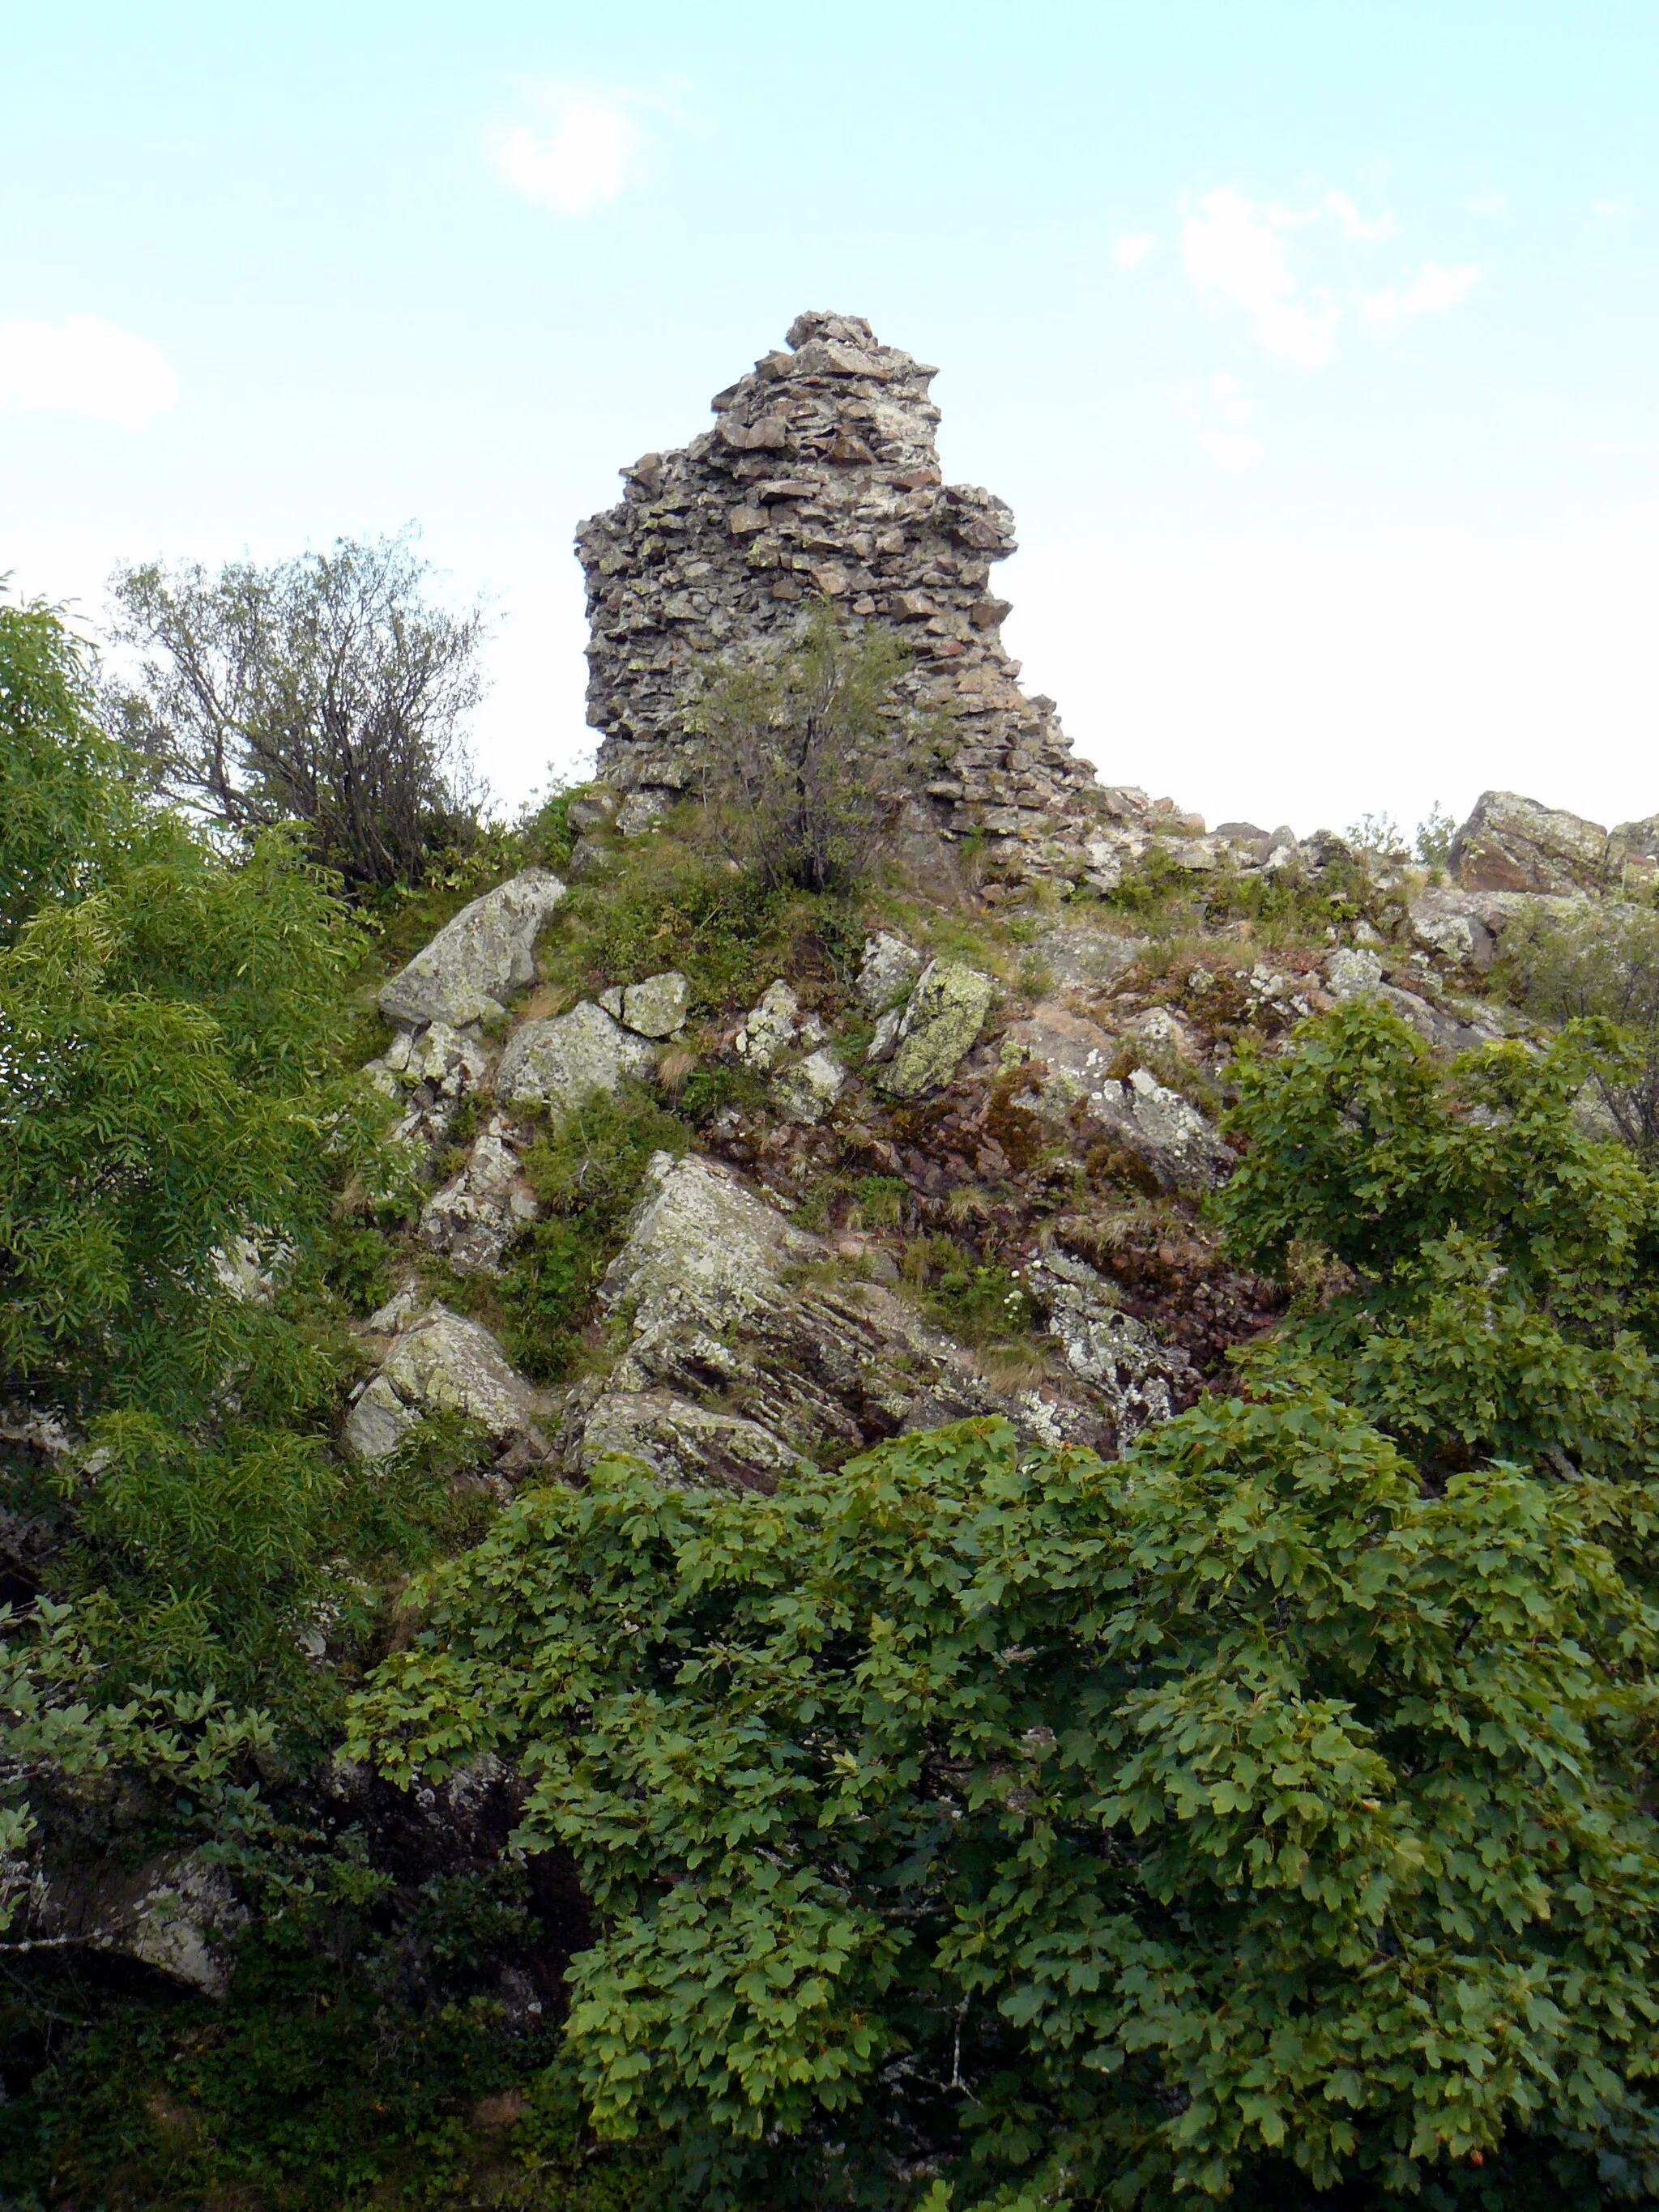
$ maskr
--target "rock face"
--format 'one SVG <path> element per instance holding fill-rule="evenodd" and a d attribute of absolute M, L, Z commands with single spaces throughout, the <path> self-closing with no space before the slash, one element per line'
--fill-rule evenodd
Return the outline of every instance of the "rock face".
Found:
<path fill-rule="evenodd" d="M 977 1037 L 996 994 L 993 979 L 960 963 L 935 959 L 923 970 L 892 1032 L 892 1054 L 878 1073 L 880 1086 L 896 1098 L 915 1098 L 947 1081 Z"/>
<path fill-rule="evenodd" d="M 566 884 L 549 870 L 532 867 L 465 906 L 380 992 L 378 1005 L 387 1019 L 410 1029 L 440 1022 L 458 1029 L 500 1017 L 507 996 L 534 981 L 533 945 L 548 916 L 566 895 Z"/>
<path fill-rule="evenodd" d="M 1184 1363 L 1126 1332 L 1113 1383 L 1077 1370 L 1075 1391 L 1000 1391 L 987 1380 L 974 1356 L 921 1319 L 907 1302 L 879 1282 L 838 1279 L 830 1245 L 793 1226 L 725 1168 L 696 1155 L 676 1162 L 665 1153 L 653 1162 L 653 1183 L 603 1284 L 602 1304 L 632 1316 L 629 1346 L 611 1376 L 578 1387 L 568 1400 L 563 1443 L 572 1473 L 608 1452 L 632 1452 L 669 1477 L 692 1483 L 715 1477 L 769 1488 L 804 1455 L 842 1455 L 894 1434 L 977 1413 L 1000 1412 L 1035 1438 L 1088 1442 L 1113 1449 L 1118 1416 L 1142 1388 L 1146 1414 L 1157 1401 L 1151 1377 L 1172 1375 Z"/>
<path fill-rule="evenodd" d="M 514 1033 L 504 1052 L 496 1075 L 496 1095 L 504 1101 L 522 1105 L 545 1105 L 556 1113 L 568 1112 L 595 1091 L 613 1091 L 626 1079 L 647 1080 L 658 1064 L 653 1044 L 628 1030 L 599 1006 L 584 1000 L 570 1012 L 554 1019 L 526 1021 Z"/>
<path fill-rule="evenodd" d="M 1616 890 L 1627 883 L 1652 881 L 1656 864 L 1644 848 L 1654 843 L 1651 823 L 1632 823 L 1616 831 L 1510 792 L 1490 791 L 1484 793 L 1455 836 L 1448 859 L 1458 884 L 1466 890 L 1567 895 Z"/>
<path fill-rule="evenodd" d="M 686 689 L 702 655 L 750 653 L 793 635 L 804 611 L 828 601 L 857 623 L 874 620 L 901 629 L 917 653 L 904 685 L 916 708 L 953 722 L 954 759 L 929 790 L 947 830 L 976 828 L 1038 872 L 1077 860 L 1095 815 L 1079 802 L 1093 771 L 1073 757 L 1049 699 L 1025 696 L 1000 633 L 1009 604 L 994 593 L 991 568 L 1015 550 L 1012 514 L 1001 501 L 975 486 L 943 484 L 934 439 L 939 413 L 927 396 L 935 370 L 877 339 L 861 318 L 806 313 L 790 327 L 787 342 L 714 399 L 716 426 L 679 452 L 646 454 L 628 471 L 624 501 L 581 526 L 576 547 L 586 576 L 590 623 L 588 720 L 602 732 L 599 774 L 638 802 L 642 823 L 695 779 L 684 718 Z"/>
<path fill-rule="evenodd" d="M 1006 1044 L 1038 1063 L 1033 1085 L 1014 1103 L 1059 1122 L 1078 1105 L 1145 1166 L 1161 1189 L 1175 1192 L 1201 1192 L 1214 1187 L 1230 1171 L 1232 1156 L 1213 1127 L 1191 1103 L 1138 1066 L 1121 1079 L 1109 1073 L 1121 1048 L 1118 1041 L 1093 1022 L 1054 1002 L 1043 1002 L 1029 1019 L 1010 1025 Z"/>
<path fill-rule="evenodd" d="M 431 1251 L 442 1254 L 458 1273 L 498 1273 L 508 1244 L 538 1214 L 534 1193 L 521 1172 L 511 1122 L 504 1115 L 495 1115 L 477 1138 L 462 1172 L 433 1195 L 421 1212 L 418 1233 L 422 1243 Z"/>
<path fill-rule="evenodd" d="M 690 1002 L 690 987 L 685 975 L 672 970 L 649 978 L 641 983 L 611 988 L 602 994 L 599 1003 L 604 1010 L 629 1030 L 653 1039 L 666 1039 L 684 1028 Z"/>
<path fill-rule="evenodd" d="M 222 1943 L 246 1926 L 249 1917 L 222 1869 L 206 1863 L 193 1853 L 170 1853 L 130 1869 L 104 1864 L 82 1875 L 60 1875 L 39 1886 L 30 1903 L 27 1936 L 125 1958 L 156 1972 L 184 1989 L 217 2000 L 228 1988 L 229 1967 Z"/>
<path fill-rule="evenodd" d="M 455 1412 L 482 1425 L 505 1453 L 508 1468 L 521 1469 L 547 1458 L 550 1447 L 539 1425 L 548 1410 L 544 1396 L 508 1364 L 495 1339 L 483 1325 L 436 1304 L 424 1304 L 407 1291 L 372 1318 L 368 1328 L 391 1336 L 378 1370 L 361 1389 L 345 1421 L 345 1443 L 360 1457 L 374 1460 L 394 1450 L 423 1412 Z"/>

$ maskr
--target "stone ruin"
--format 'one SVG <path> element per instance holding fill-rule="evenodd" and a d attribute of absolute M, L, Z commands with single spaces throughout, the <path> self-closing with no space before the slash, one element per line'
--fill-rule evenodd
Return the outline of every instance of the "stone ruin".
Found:
<path fill-rule="evenodd" d="M 591 629 L 588 721 L 603 733 L 597 772 L 624 799 L 623 829 L 643 825 L 695 780 L 696 763 L 684 718 L 688 693 L 710 655 L 742 658 L 788 641 L 813 608 L 829 603 L 852 625 L 879 622 L 898 629 L 915 653 L 901 687 L 917 710 L 950 717 L 959 734 L 947 772 L 926 787 L 937 826 L 947 837 L 979 830 L 1006 872 L 1085 875 L 1103 819 L 1133 820 L 1149 812 L 1144 793 L 1102 792 L 1091 763 L 1073 757 L 1050 699 L 1023 692 L 1000 633 L 1010 604 L 993 591 L 992 568 L 1016 550 L 1012 510 L 981 488 L 943 483 L 934 439 L 940 412 L 927 396 L 935 369 L 878 340 L 862 318 L 809 312 L 791 325 L 787 344 L 713 399 L 716 424 L 679 452 L 645 454 L 627 471 L 624 501 L 581 526 L 575 543 L 586 577 Z"/>

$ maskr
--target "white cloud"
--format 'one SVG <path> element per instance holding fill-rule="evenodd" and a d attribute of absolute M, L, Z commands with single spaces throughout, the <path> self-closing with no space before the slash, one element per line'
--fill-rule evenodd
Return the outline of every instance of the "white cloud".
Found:
<path fill-rule="evenodd" d="M 1366 218 L 1345 194 L 1330 190 L 1325 195 L 1320 211 L 1330 216 L 1346 236 L 1363 240 L 1372 241 L 1388 239 L 1396 234 L 1396 223 L 1392 213 L 1388 211 L 1375 218 Z"/>
<path fill-rule="evenodd" d="M 110 421 L 132 431 L 142 428 L 176 401 L 179 389 L 177 374 L 157 347 L 98 316 L 80 313 L 57 324 L 17 318 L 0 322 L 0 413 L 63 412 Z"/>
<path fill-rule="evenodd" d="M 1596 216 L 1605 218 L 1619 218 L 1628 216 L 1632 211 L 1631 203 L 1626 201 L 1599 200 L 1591 203 L 1591 210 Z"/>
<path fill-rule="evenodd" d="M 1509 196 L 1503 191 L 1492 191 L 1476 195 L 1469 198 L 1465 204 L 1467 212 L 1478 216 L 1498 216 L 1506 212 L 1509 206 Z"/>
<path fill-rule="evenodd" d="M 1450 267 L 1425 262 L 1416 276 L 1406 284 L 1363 296 L 1359 308 L 1371 329 L 1380 338 L 1391 339 L 1424 315 L 1448 313 L 1466 298 L 1483 273 L 1477 264 L 1464 264 Z"/>
<path fill-rule="evenodd" d="M 615 96 L 557 87 L 544 87 L 538 96 L 551 111 L 550 128 L 520 124 L 495 127 L 486 135 L 486 149 L 498 179 L 510 189 L 533 203 L 565 216 L 582 216 L 617 198 L 638 177 L 647 142 L 645 133 L 629 108 Z"/>
<path fill-rule="evenodd" d="M 1394 237 L 1397 227 L 1390 212 L 1367 217 L 1345 194 L 1329 190 L 1316 203 L 1302 209 L 1249 199 L 1237 186 L 1210 191 L 1185 202 L 1181 246 L 1186 270 L 1200 300 L 1217 312 L 1243 316 L 1254 341 L 1273 358 L 1304 372 L 1322 369 L 1334 359 L 1341 327 L 1355 310 L 1375 337 L 1391 338 L 1424 315 L 1449 312 L 1464 300 L 1482 273 L 1475 264 L 1449 267 L 1425 261 L 1414 276 L 1397 285 L 1360 295 L 1304 282 L 1292 266 L 1286 234 L 1328 226 L 1347 239 L 1371 244 Z"/>
<path fill-rule="evenodd" d="M 1235 309 L 1247 317 L 1255 341 L 1276 358 L 1304 370 L 1323 368 L 1334 357 L 1340 311 L 1332 295 L 1316 289 L 1304 292 L 1291 270 L 1281 232 L 1316 222 L 1322 210 L 1300 211 L 1248 200 L 1237 187 L 1226 186 L 1202 194 L 1182 225 L 1183 263 L 1200 297 L 1220 310 Z"/>
<path fill-rule="evenodd" d="M 1220 466 L 1231 471 L 1247 467 L 1264 452 L 1264 442 L 1254 429 L 1255 407 L 1237 377 L 1224 370 L 1203 380 L 1190 380 L 1175 386 L 1170 395 L 1179 415 L 1187 422 L 1199 446 Z"/>
<path fill-rule="evenodd" d="M 1157 240 L 1151 234 L 1123 234 L 1115 238 L 1109 251 L 1112 264 L 1120 270 L 1131 270 L 1142 267 L 1155 249 Z"/>

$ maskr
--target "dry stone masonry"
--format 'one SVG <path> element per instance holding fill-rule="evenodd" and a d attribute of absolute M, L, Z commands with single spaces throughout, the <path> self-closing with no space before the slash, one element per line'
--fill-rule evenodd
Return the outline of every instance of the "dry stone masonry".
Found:
<path fill-rule="evenodd" d="M 810 610 L 829 602 L 854 623 L 881 622 L 905 635 L 916 656 L 903 685 L 916 709 L 949 718 L 957 734 L 953 759 L 928 791 L 946 834 L 980 829 L 1002 859 L 1038 873 L 1081 872 L 1107 807 L 1088 763 L 1073 757 L 1050 700 L 1025 695 L 1000 633 L 1010 605 L 993 589 L 992 568 L 1015 550 L 1013 517 L 1004 502 L 980 487 L 943 483 L 934 438 L 940 412 L 927 396 L 935 369 L 878 340 L 859 317 L 807 313 L 791 325 L 787 343 L 714 398 L 715 427 L 679 452 L 646 454 L 629 470 L 623 502 L 582 526 L 576 546 L 586 575 L 591 630 L 588 720 L 603 733 L 599 775 L 623 793 L 623 828 L 644 823 L 694 779 L 695 764 L 684 720 L 688 697 L 708 656 L 743 657 L 788 640 Z"/>

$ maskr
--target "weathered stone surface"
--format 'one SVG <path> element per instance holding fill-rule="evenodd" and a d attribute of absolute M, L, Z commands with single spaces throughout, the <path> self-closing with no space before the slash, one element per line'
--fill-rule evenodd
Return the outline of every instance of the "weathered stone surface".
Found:
<path fill-rule="evenodd" d="M 730 1480 L 769 1487 L 802 1456 L 837 1456 L 890 1435 L 978 1413 L 1001 1412 L 1030 1437 L 1114 1446 L 1115 1401 L 1109 1390 L 1078 1373 L 1066 1385 L 1003 1393 L 988 1384 L 975 1356 L 923 1321 L 908 1303 L 881 1282 L 837 1279 L 830 1244 L 795 1227 L 728 1170 L 702 1158 L 659 1156 L 626 1244 L 604 1279 L 601 1304 L 632 1314 L 629 1345 L 611 1376 L 580 1385 L 568 1400 L 563 1439 L 567 1466 L 575 1472 L 606 1451 L 629 1449 L 664 1473 L 686 1480 Z"/>
<path fill-rule="evenodd" d="M 1172 1392 L 1189 1373 L 1190 1362 L 1182 1352 L 1161 1346 L 1146 1326 L 1119 1310 L 1116 1293 L 1094 1267 L 1058 1247 L 1048 1252 L 1025 1271 L 1027 1289 L 1047 1314 L 1049 1331 L 1060 1341 L 1072 1370 L 1100 1391 L 1109 1402 L 1120 1449 L 1150 1424 L 1170 1419 L 1174 1409 Z"/>
<path fill-rule="evenodd" d="M 915 1098 L 947 1081 L 977 1037 L 995 996 L 994 980 L 962 963 L 936 959 L 921 974 L 896 1030 L 893 1052 L 878 1079 L 883 1088 L 896 1097 Z"/>
<path fill-rule="evenodd" d="M 344 1441 L 357 1455 L 373 1460 L 393 1451 L 424 1412 L 452 1411 L 482 1424 L 498 1444 L 508 1448 L 510 1463 L 528 1465 L 546 1457 L 549 1448 L 540 1425 L 548 1407 L 541 1394 L 508 1363 L 494 1337 L 482 1324 L 434 1302 L 408 1313 L 408 1297 L 394 1309 L 398 1325 L 375 1373 L 361 1389 L 345 1421 Z M 391 1319 L 392 1312 L 384 1309 L 374 1321 Z"/>
<path fill-rule="evenodd" d="M 549 915 L 567 894 L 564 882 L 547 869 L 532 867 L 467 905 L 380 991 L 378 1005 L 386 1018 L 409 1028 L 441 1021 L 459 1028 L 499 1017 L 509 994 L 535 981 L 534 944 Z"/>
<path fill-rule="evenodd" d="M 621 994 L 620 1018 L 625 1027 L 647 1037 L 664 1040 L 684 1027 L 692 994 L 687 977 L 677 971 L 667 971 L 623 988 Z"/>
<path fill-rule="evenodd" d="M 890 1009 L 914 985 L 924 964 L 923 957 L 895 934 L 883 930 L 866 940 L 856 988 L 859 1001 L 867 1012 L 878 1016 Z"/>
<path fill-rule="evenodd" d="M 418 1234 L 423 1246 L 442 1254 L 457 1273 L 499 1273 L 507 1246 L 538 1214 L 534 1193 L 521 1171 L 508 1118 L 494 1115 L 476 1139 L 463 1170 L 429 1200 L 421 1212 Z"/>
<path fill-rule="evenodd" d="M 247 1924 L 248 1917 L 223 1869 L 206 1863 L 195 1853 L 168 1853 L 131 1869 L 106 1863 L 83 1873 L 63 1872 L 41 1881 L 32 1890 L 25 1927 L 27 1937 L 119 1956 L 152 1969 L 181 1987 L 216 2000 L 226 1995 L 230 1969 L 224 1943 Z"/>
<path fill-rule="evenodd" d="M 1374 992 L 1382 979 L 1382 963 L 1376 953 L 1367 949 L 1343 947 L 1331 953 L 1324 964 L 1328 988 L 1335 998 L 1345 1000 Z"/>
<path fill-rule="evenodd" d="M 1079 1103 L 1147 1168 L 1161 1188 L 1173 1191 L 1200 1191 L 1212 1188 L 1229 1172 L 1233 1157 L 1204 1115 L 1180 1094 L 1159 1083 L 1142 1066 L 1120 1079 L 1109 1073 L 1119 1050 L 1118 1042 L 1097 1024 L 1052 1001 L 1039 1004 L 1030 1018 L 1010 1025 L 1005 1042 L 1042 1063 L 1042 1073 L 1015 1103 L 1058 1121 Z"/>
<path fill-rule="evenodd" d="M 1492 790 L 1482 794 L 1471 815 L 1456 833 L 1449 855 L 1450 869 L 1460 886 L 1473 890 L 1569 894 L 1577 891 L 1618 890 L 1632 865 L 1639 875 L 1651 876 L 1652 865 L 1602 826 L 1514 793 Z"/>
<path fill-rule="evenodd" d="M 524 1023 L 510 1039 L 496 1073 L 496 1096 L 507 1103 L 523 1105 L 544 1104 L 556 1113 L 568 1112 L 595 1091 L 614 1091 L 624 1079 L 646 1080 L 655 1072 L 657 1054 L 649 1042 L 630 1032 L 598 1006 L 585 1000 L 563 1016 Z"/>
<path fill-rule="evenodd" d="M 847 1082 L 846 1070 L 832 1052 L 822 1048 L 780 1073 L 774 1079 L 770 1094 L 782 1120 L 809 1126 L 818 1122 L 835 1103 Z"/>
<path fill-rule="evenodd" d="M 939 413 L 927 396 L 933 369 L 877 339 L 861 318 L 818 313 L 797 318 L 791 350 L 771 353 L 714 401 L 715 427 L 678 452 L 646 455 L 628 471 L 624 501 L 581 526 L 576 545 L 586 576 L 590 625 L 588 720 L 602 732 L 599 774 L 629 795 L 618 823 L 681 793 L 690 780 L 685 695 L 710 653 L 743 659 L 793 637 L 814 604 L 844 607 L 849 623 L 901 623 L 914 633 L 917 656 L 901 688 L 918 711 L 951 718 L 957 751 L 932 800 L 950 831 L 997 823 L 989 856 L 1011 870 L 1078 874 L 1096 808 L 1090 763 L 1073 759 L 1050 700 L 1022 692 L 1000 632 L 1009 603 L 988 589 L 992 565 L 1014 551 L 1013 518 L 1003 502 L 977 486 L 943 484 L 934 440 Z"/>
<path fill-rule="evenodd" d="M 768 1072 L 779 1063 L 797 1038 L 800 1011 L 799 999 L 787 984 L 781 979 L 770 985 L 740 1026 L 733 1040 L 733 1048 L 738 1059 L 758 1072 Z"/>
<path fill-rule="evenodd" d="M 1496 951 L 1494 932 L 1475 909 L 1470 894 L 1431 886 L 1413 896 L 1407 903 L 1412 932 L 1418 943 L 1449 963 L 1484 973 L 1491 966 Z"/>

